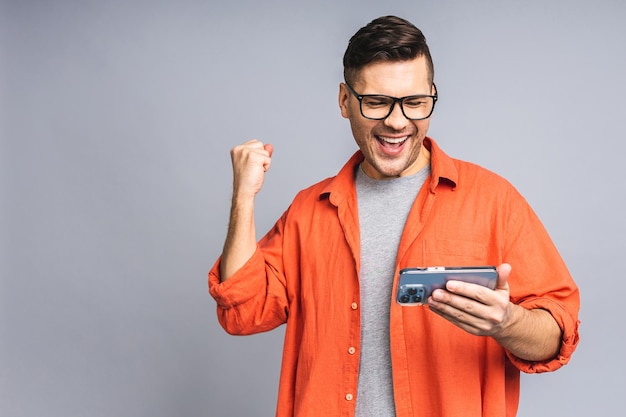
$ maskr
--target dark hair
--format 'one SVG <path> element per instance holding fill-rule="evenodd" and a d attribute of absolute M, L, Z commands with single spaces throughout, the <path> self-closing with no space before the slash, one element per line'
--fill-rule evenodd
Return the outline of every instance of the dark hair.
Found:
<path fill-rule="evenodd" d="M 382 61 L 394 62 L 411 60 L 422 56 L 426 58 L 431 83 L 434 77 L 434 69 L 431 55 L 423 33 L 415 26 L 406 20 L 395 16 L 383 16 L 374 20 L 356 32 L 350 40 L 343 58 L 344 78 L 346 82 L 352 83 L 361 69 L 369 64 Z"/>

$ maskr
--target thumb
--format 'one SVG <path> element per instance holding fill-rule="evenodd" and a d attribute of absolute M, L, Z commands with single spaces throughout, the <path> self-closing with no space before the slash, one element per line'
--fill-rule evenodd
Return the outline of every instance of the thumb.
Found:
<path fill-rule="evenodd" d="M 496 288 L 496 290 L 507 290 L 507 292 L 509 288 L 508 283 L 508 278 L 512 269 L 510 265 L 506 263 L 503 263 L 496 268 L 498 274 L 498 278 Z"/>
<path fill-rule="evenodd" d="M 269 144 L 264 144 L 264 149 L 268 152 L 270 157 L 272 156 L 274 150 L 273 145 Z"/>

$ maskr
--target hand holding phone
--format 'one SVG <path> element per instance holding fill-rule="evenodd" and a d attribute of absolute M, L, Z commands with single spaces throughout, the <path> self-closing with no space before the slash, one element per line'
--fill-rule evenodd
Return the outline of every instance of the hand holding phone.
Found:
<path fill-rule="evenodd" d="M 445 289 L 446 283 L 451 280 L 457 280 L 481 285 L 491 289 L 495 289 L 498 277 L 495 266 L 471 266 L 469 267 L 440 267 L 406 268 L 401 270 L 400 273 L 396 299 L 399 304 L 405 306 L 415 306 L 425 304 L 432 293 L 436 289 Z"/>

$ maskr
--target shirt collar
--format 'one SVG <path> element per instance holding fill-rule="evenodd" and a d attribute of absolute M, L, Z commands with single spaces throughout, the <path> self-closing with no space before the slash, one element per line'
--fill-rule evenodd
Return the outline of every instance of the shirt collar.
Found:
<path fill-rule="evenodd" d="M 456 188 L 458 180 L 458 171 L 454 159 L 447 155 L 432 138 L 426 137 L 424 140 L 424 146 L 431 152 L 431 175 L 430 190 L 434 193 L 438 185 L 446 185 L 454 189 Z"/>

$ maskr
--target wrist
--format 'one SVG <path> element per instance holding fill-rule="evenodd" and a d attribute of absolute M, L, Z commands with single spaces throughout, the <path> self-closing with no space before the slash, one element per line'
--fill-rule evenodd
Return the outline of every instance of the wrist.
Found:
<path fill-rule="evenodd" d="M 497 327 L 497 329 L 492 336 L 502 344 L 508 339 L 512 338 L 515 334 L 515 329 L 519 323 L 523 322 L 525 315 L 529 312 L 526 309 L 509 301 L 501 322 Z"/>

